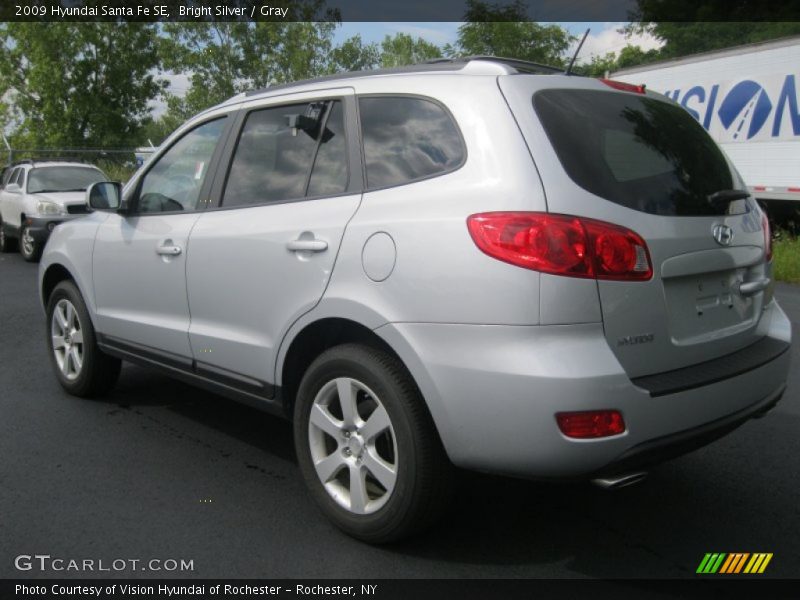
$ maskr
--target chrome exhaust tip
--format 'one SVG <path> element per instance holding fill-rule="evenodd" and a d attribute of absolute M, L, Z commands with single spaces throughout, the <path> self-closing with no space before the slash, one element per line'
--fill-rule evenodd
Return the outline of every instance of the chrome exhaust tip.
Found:
<path fill-rule="evenodd" d="M 610 490 L 618 489 L 636 484 L 644 480 L 648 474 L 647 472 L 637 472 L 622 475 L 592 479 L 591 483 L 603 489 Z"/>

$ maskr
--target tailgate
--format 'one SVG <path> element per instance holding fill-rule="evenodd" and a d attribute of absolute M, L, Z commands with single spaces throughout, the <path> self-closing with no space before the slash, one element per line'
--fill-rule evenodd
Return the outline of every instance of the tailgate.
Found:
<path fill-rule="evenodd" d="M 631 378 L 673 370 L 730 354 L 756 342 L 761 337 L 758 326 L 762 311 L 771 298 L 769 265 L 765 259 L 765 218 L 753 199 L 714 193 L 745 189 L 742 181 L 718 146 L 685 110 L 657 94 L 617 90 L 597 80 L 579 77 L 510 75 L 498 80 L 528 144 L 546 190 L 548 211 L 596 219 L 620 225 L 639 233 L 648 245 L 654 276 L 648 281 L 597 281 L 597 289 L 607 341 Z"/>

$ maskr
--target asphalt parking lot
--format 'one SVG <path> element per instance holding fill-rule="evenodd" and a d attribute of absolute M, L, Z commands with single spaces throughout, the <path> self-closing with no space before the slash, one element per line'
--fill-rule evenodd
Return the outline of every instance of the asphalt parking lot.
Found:
<path fill-rule="evenodd" d="M 800 358 L 800 287 L 780 285 L 776 295 L 794 323 L 795 347 L 789 390 L 780 405 L 763 419 L 749 422 L 718 443 L 655 469 L 643 484 L 610 493 L 585 484 L 552 485 L 475 475 L 463 475 L 458 500 L 448 518 L 426 536 L 393 547 L 373 548 L 347 538 L 323 518 L 305 492 L 293 455 L 290 424 L 137 367 L 126 366 L 115 393 L 103 400 L 80 400 L 64 394 L 51 373 L 44 340 L 44 319 L 36 297 L 36 265 L 26 264 L 18 254 L 0 255 L 0 577 L 42 576 L 15 570 L 16 555 L 42 553 L 69 559 L 166 558 L 193 560 L 194 572 L 173 575 L 197 577 L 318 577 L 322 578 L 449 577 L 643 577 L 692 577 L 705 552 L 773 552 L 766 577 L 800 577 L 800 508 L 797 482 L 800 471 Z M 92 576 L 88 573 L 59 572 L 48 576 Z"/>

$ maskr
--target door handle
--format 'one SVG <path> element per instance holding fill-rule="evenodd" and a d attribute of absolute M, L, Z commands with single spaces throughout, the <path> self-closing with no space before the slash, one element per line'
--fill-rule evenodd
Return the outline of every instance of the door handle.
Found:
<path fill-rule="evenodd" d="M 286 244 L 287 249 L 291 251 L 301 251 L 320 252 L 324 251 L 328 248 L 328 244 L 324 240 L 314 239 L 297 239 L 291 241 Z"/>
<path fill-rule="evenodd" d="M 175 245 L 163 245 L 156 248 L 156 253 L 160 255 L 169 256 L 179 256 L 182 252 L 182 247 Z"/>
<path fill-rule="evenodd" d="M 771 281 L 768 277 L 762 279 L 746 283 L 744 282 L 739 282 L 735 290 L 742 296 L 750 296 L 766 289 L 769 285 Z"/>

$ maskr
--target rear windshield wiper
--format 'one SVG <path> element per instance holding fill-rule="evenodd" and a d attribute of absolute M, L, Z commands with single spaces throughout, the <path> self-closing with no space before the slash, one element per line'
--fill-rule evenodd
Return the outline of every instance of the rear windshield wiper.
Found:
<path fill-rule="evenodd" d="M 750 192 L 746 190 L 734 190 L 721 190 L 713 193 L 708 196 L 708 202 L 714 207 L 726 206 L 736 200 L 746 199 L 750 197 Z"/>

